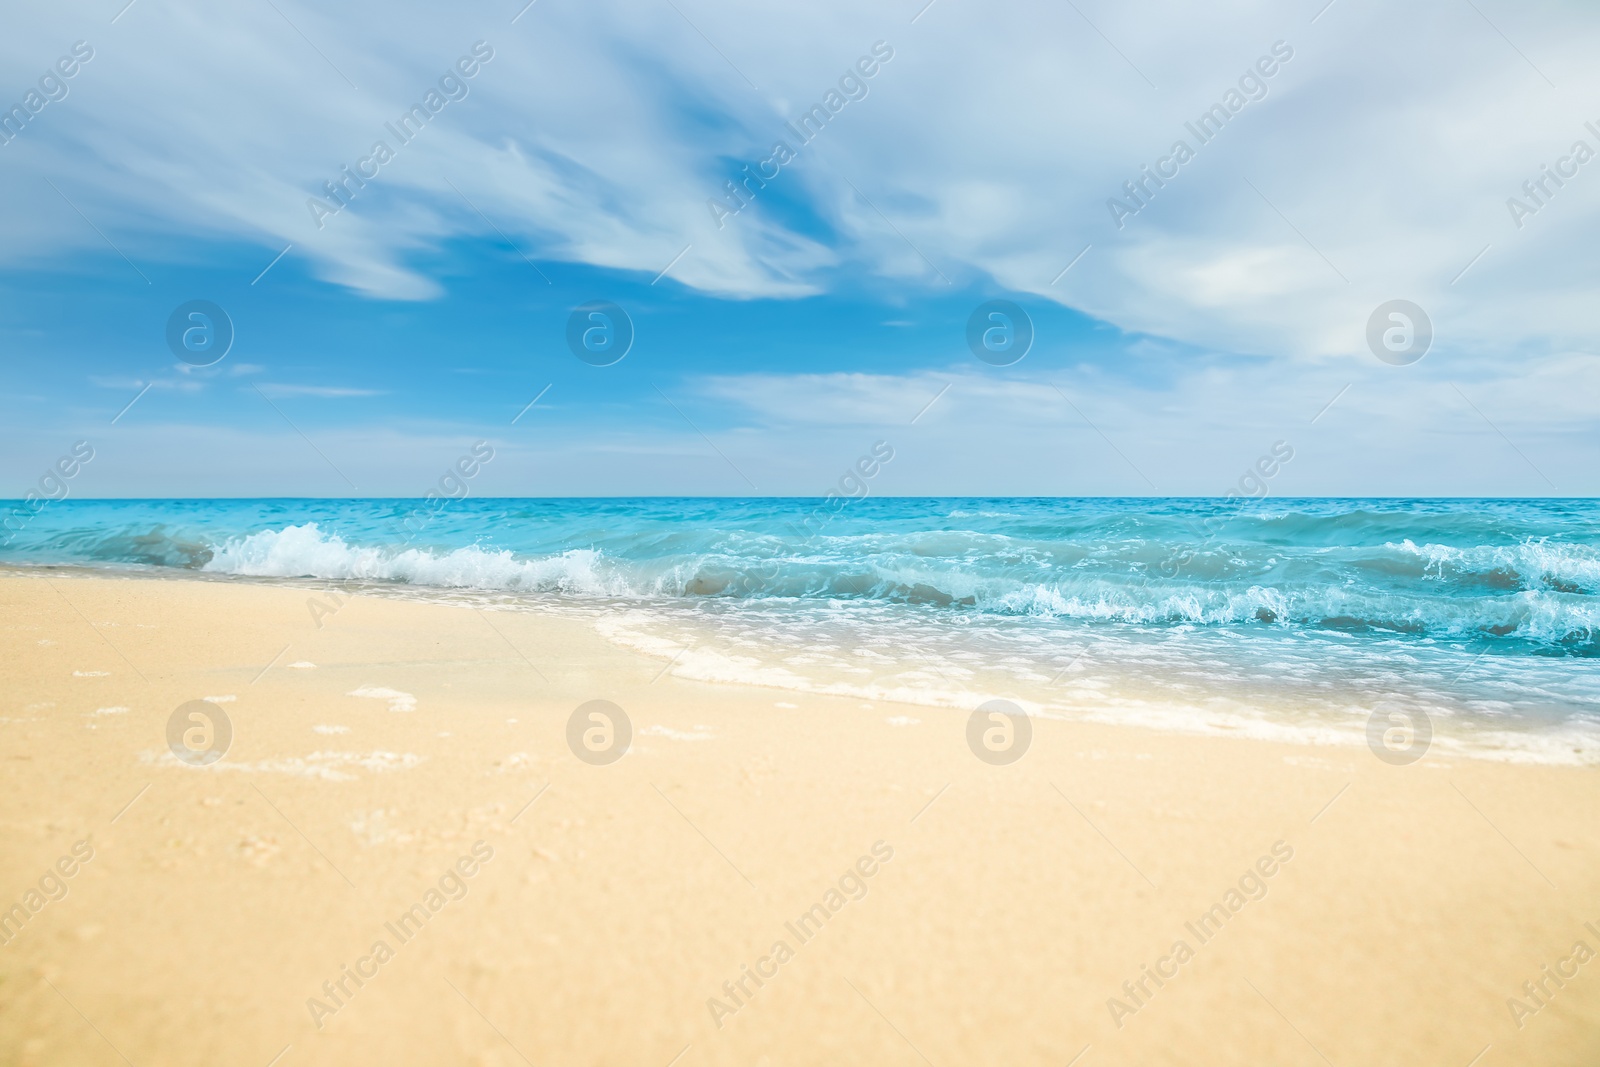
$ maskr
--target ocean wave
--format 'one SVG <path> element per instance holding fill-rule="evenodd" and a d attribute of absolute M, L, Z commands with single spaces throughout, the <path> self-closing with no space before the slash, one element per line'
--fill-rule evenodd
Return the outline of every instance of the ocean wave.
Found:
<path fill-rule="evenodd" d="M 998 694 L 1032 712 L 1156 726 L 1359 743 L 1368 710 L 1395 703 L 1436 716 L 1440 747 L 1502 748 L 1502 758 L 1600 759 L 1600 505 L 1586 501 L 1267 501 L 1242 508 L 1205 500 L 855 500 L 821 528 L 803 523 L 820 502 L 767 500 L 470 500 L 419 515 L 417 500 L 61 501 L 0 550 L 8 565 L 88 567 L 313 585 L 346 581 L 353 592 L 573 615 L 613 640 L 660 659 L 679 677 L 948 708 L 957 715 Z M 405 694 L 355 681 L 363 692 L 406 706 Z"/>
<path fill-rule="evenodd" d="M 979 559 L 921 535 L 911 543 L 783 555 L 780 542 L 765 543 L 760 557 L 719 552 L 688 553 L 682 545 L 666 556 L 624 560 L 595 547 L 531 556 L 479 545 L 448 549 L 354 545 L 310 523 L 234 537 L 208 549 L 199 570 L 244 576 L 392 582 L 435 588 L 624 599 L 707 598 L 766 600 L 876 601 L 995 614 L 1142 626 L 1259 626 L 1435 636 L 1511 638 L 1565 654 L 1600 655 L 1600 606 L 1584 592 L 1600 578 L 1600 562 L 1588 547 L 1537 543 L 1466 551 L 1403 541 L 1377 550 L 1392 562 L 1410 560 L 1412 580 L 1356 580 L 1371 555 L 1335 563 L 1312 560 L 1298 577 L 1269 582 L 1247 580 L 1280 568 L 1272 555 L 1242 558 L 1238 548 L 1216 548 L 1190 559 L 1176 578 L 1162 579 L 1156 567 L 1120 570 L 1079 555 L 1069 566 L 1015 544 L 1003 553 L 988 544 Z M 1518 578 L 1486 583 L 1481 575 L 1502 572 Z"/>
<path fill-rule="evenodd" d="M 352 546 L 337 534 L 323 532 L 315 522 L 229 539 L 213 551 L 200 570 L 254 577 L 313 578 L 336 580 L 389 581 L 422 586 L 516 592 L 548 592 L 583 595 L 628 596 L 645 592 L 631 586 L 627 576 L 608 564 L 600 552 L 579 548 L 546 558 L 519 558 L 509 550 L 469 546 L 440 553 L 430 549 Z"/>
<path fill-rule="evenodd" d="M 706 627 L 706 619 L 646 609 L 612 612 L 594 621 L 597 632 L 613 643 L 662 662 L 664 672 L 685 680 L 756 687 L 859 701 L 864 710 L 886 703 L 918 706 L 964 716 L 999 691 L 1030 716 L 1215 736 L 1249 737 L 1289 744 L 1357 748 L 1366 744 L 1366 720 L 1376 709 L 1403 707 L 1428 715 L 1435 725 L 1434 755 L 1523 763 L 1586 766 L 1600 764 L 1600 720 L 1591 707 L 1552 721 L 1525 712 L 1515 727 L 1500 714 L 1470 711 L 1431 682 L 1369 685 L 1347 683 L 1329 691 L 1316 683 L 1330 672 L 1325 649 L 1305 649 L 1299 657 L 1312 675 L 1297 678 L 1293 663 L 1273 655 L 1270 685 L 1256 688 L 1238 682 L 1256 670 L 1240 661 L 1218 662 L 1215 647 L 1186 660 L 1185 649 L 1166 646 L 1155 656 L 1113 639 L 1097 642 L 1089 662 L 1071 661 L 1072 680 L 1063 686 L 1054 667 L 1042 674 L 1017 659 L 1014 641 L 1003 639 L 959 659 L 941 653 L 930 620 L 896 628 L 894 639 L 875 641 L 870 667 L 853 666 L 863 647 L 837 638 L 819 640 L 815 628 L 835 625 L 812 618 L 812 633 L 779 637 L 754 625 Z M 1226 673 L 1197 702 L 1193 682 L 1201 661 Z M 1549 693 L 1536 704 L 1548 714 Z"/>
<path fill-rule="evenodd" d="M 1511 545 L 1490 545 L 1463 547 L 1434 543 L 1418 545 L 1409 539 L 1387 547 L 1411 557 L 1421 564 L 1420 577 L 1439 582 L 1467 583 L 1476 581 L 1492 587 L 1523 589 L 1543 588 L 1566 593 L 1593 595 L 1600 591 L 1600 550 L 1588 545 L 1553 542 L 1546 538 L 1538 538 Z"/>

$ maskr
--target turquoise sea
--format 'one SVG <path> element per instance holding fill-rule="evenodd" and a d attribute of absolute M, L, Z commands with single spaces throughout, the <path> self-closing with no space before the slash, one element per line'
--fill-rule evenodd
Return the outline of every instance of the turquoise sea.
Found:
<path fill-rule="evenodd" d="M 60 501 L 9 512 L 0 564 L 298 584 L 583 616 L 610 640 L 657 658 L 676 675 L 786 689 L 962 709 L 1002 696 L 1037 714 L 1134 723 L 1162 729 L 1242 733 L 1332 744 L 1356 743 L 1374 710 L 1427 714 L 1440 751 L 1549 762 L 1600 761 L 1600 503 L 1586 500 L 843 499 L 650 499 L 214 500 Z"/>

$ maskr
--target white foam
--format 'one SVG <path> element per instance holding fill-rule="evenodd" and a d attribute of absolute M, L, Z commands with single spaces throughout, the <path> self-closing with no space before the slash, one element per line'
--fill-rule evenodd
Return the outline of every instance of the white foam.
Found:
<path fill-rule="evenodd" d="M 308 661 L 297 661 L 286 665 L 291 669 L 308 670 L 317 668 L 317 665 Z"/>
<path fill-rule="evenodd" d="M 201 699 L 216 704 L 221 704 L 235 702 L 237 701 L 237 695 L 222 695 L 218 696 L 206 696 Z"/>
<path fill-rule="evenodd" d="M 1107 645 L 1095 657 L 1109 660 L 1098 676 L 1034 688 L 1029 701 L 1025 692 L 1005 692 L 1029 716 L 1092 721 L 1177 733 L 1245 737 L 1308 746 L 1365 747 L 1365 724 L 1373 709 L 1355 692 L 1344 698 L 1320 697 L 1311 714 L 1290 714 L 1264 697 L 1210 686 L 1239 680 L 1237 671 L 1219 680 L 1185 662 L 1151 658 L 1148 646 L 1129 646 L 1111 660 Z M 632 610 L 607 615 L 593 621 L 598 632 L 616 644 L 668 662 L 673 675 L 694 680 L 856 698 L 869 710 L 874 702 L 969 711 L 1011 686 L 1016 674 L 975 673 L 945 659 L 936 671 L 923 654 L 868 678 L 857 679 L 841 660 L 818 659 L 814 675 L 771 664 L 784 653 L 784 641 L 811 641 L 811 632 L 764 631 L 760 617 L 734 627 L 729 619 L 722 634 L 685 640 L 682 619 L 659 612 Z M 1600 764 L 1600 717 L 1577 716 L 1556 727 L 1494 730 L 1453 728 L 1459 710 L 1439 701 L 1424 708 L 1437 723 L 1431 756 L 1477 758 L 1509 762 L 1576 765 Z M 1288 665 L 1260 665 L 1259 685 L 1271 690 Z M 968 651 L 990 668 L 999 660 L 979 649 Z M 912 635 L 899 633 L 893 641 L 904 646 Z M 766 654 L 767 660 L 743 653 L 744 648 Z M 1179 667 L 1188 672 L 1172 683 Z M 719 641 L 742 649 L 718 648 Z"/>
<path fill-rule="evenodd" d="M 1388 543 L 1383 547 L 1417 557 L 1424 562 L 1424 578 L 1442 580 L 1448 571 L 1466 571 L 1482 573 L 1496 570 L 1513 571 L 1525 579 L 1571 582 L 1591 589 L 1600 584 L 1600 550 L 1593 545 L 1552 542 L 1545 538 L 1535 538 L 1511 545 L 1476 545 L 1463 548 L 1433 543 L 1418 546 L 1409 537 L 1398 543 Z"/>
<path fill-rule="evenodd" d="M 75 670 L 71 673 L 75 677 L 109 677 L 111 672 L 105 671 L 82 671 Z"/>
<path fill-rule="evenodd" d="M 179 760 L 171 751 L 163 749 L 160 753 L 147 751 L 141 754 L 141 762 L 168 766 L 217 771 L 276 774 L 341 782 L 356 780 L 356 775 L 346 772 L 350 768 L 357 768 L 376 773 L 410 769 L 423 762 L 424 756 L 381 751 L 362 753 L 319 751 L 304 757 L 287 757 L 249 762 L 238 762 L 225 759 L 196 768 Z"/>
<path fill-rule="evenodd" d="M 694 732 L 679 731 L 662 725 L 652 725 L 639 731 L 641 735 L 658 736 L 680 741 L 694 741 L 709 740 L 714 737 L 705 727 L 696 726 Z"/>
<path fill-rule="evenodd" d="M 95 709 L 94 714 L 102 716 L 109 715 L 118 715 L 128 713 L 131 709 L 126 706 L 109 706 Z"/>
<path fill-rule="evenodd" d="M 473 545 L 441 554 L 426 550 L 350 546 L 337 534 L 324 534 L 314 522 L 228 539 L 202 568 L 207 571 L 265 577 L 311 577 L 336 580 L 388 580 L 423 586 L 618 595 L 636 591 L 621 571 L 602 565 L 603 555 L 591 549 L 571 550 L 560 555 L 534 560 L 518 559 L 508 550 L 486 550 Z"/>
<path fill-rule="evenodd" d="M 1093 570 L 1043 566 L 1035 559 L 1001 567 L 964 565 L 968 553 L 1014 553 L 1013 539 L 999 534 L 947 532 L 931 543 L 892 537 L 880 544 L 871 536 L 858 539 L 859 556 L 844 560 L 832 551 L 791 559 L 781 571 L 748 586 L 751 557 L 713 548 L 662 559 L 640 560 L 587 548 L 533 558 L 475 545 L 440 552 L 394 545 L 361 547 L 308 523 L 231 538 L 213 550 L 204 570 L 252 576 L 401 583 L 417 587 L 568 594 L 580 597 L 680 598 L 742 590 L 742 595 L 762 597 L 817 597 L 820 590 L 855 591 L 879 602 L 908 598 L 922 602 L 967 604 L 984 613 L 1161 626 L 1270 624 L 1289 629 L 1340 617 L 1376 626 L 1464 636 L 1490 630 L 1542 642 L 1563 643 L 1572 635 L 1600 633 L 1600 608 L 1561 589 L 1600 587 L 1600 549 L 1534 538 L 1515 545 L 1456 547 L 1401 541 L 1370 550 L 1385 558 L 1364 561 L 1397 565 L 1427 580 L 1512 569 L 1532 586 L 1511 597 L 1446 597 L 1426 588 L 1404 593 L 1362 583 L 1320 582 L 1247 586 L 1228 550 L 1214 545 L 1203 554 L 1208 565 L 1228 575 L 1225 581 L 1202 588 L 1188 582 L 1154 580 L 1133 585 Z M 873 659 L 872 650 L 858 650 L 855 655 Z"/>
<path fill-rule="evenodd" d="M 372 846 L 388 843 L 403 844 L 408 843 L 414 839 L 414 834 L 393 829 L 389 824 L 390 812 L 380 809 L 367 813 L 360 813 L 350 823 L 350 830 L 367 845 Z"/>
<path fill-rule="evenodd" d="M 393 712 L 410 712 L 416 709 L 417 699 L 411 694 L 389 688 L 376 686 L 363 686 L 346 694 L 355 697 L 386 700 L 389 704 L 389 710 Z"/>
<path fill-rule="evenodd" d="M 313 732 L 326 735 L 337 735 L 346 734 L 350 732 L 349 726 L 330 724 L 319 724 L 312 727 Z"/>

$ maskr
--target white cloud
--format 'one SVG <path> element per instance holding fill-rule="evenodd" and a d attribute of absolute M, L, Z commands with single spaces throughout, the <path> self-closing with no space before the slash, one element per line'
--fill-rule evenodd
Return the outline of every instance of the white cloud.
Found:
<path fill-rule="evenodd" d="M 351 478 L 364 496 L 417 496 L 435 484 L 441 469 L 472 440 L 489 436 L 496 454 L 472 483 L 473 496 L 599 496 L 727 494 L 774 494 L 822 495 L 876 441 L 888 441 L 896 455 L 872 485 L 880 495 L 1214 495 L 1224 493 L 1279 440 L 1296 452 L 1270 486 L 1274 495 L 1594 495 L 1600 489 L 1600 424 L 1591 399 L 1600 393 L 1600 356 L 1562 354 L 1472 374 L 1432 357 L 1408 368 L 1333 362 L 1310 366 L 1279 360 L 1202 360 L 1158 385 L 1136 386 L 1092 366 L 1067 367 L 1046 376 L 952 368 L 895 375 L 831 374 L 715 376 L 689 381 L 679 397 L 715 448 L 661 401 L 645 400 L 627 423 L 596 426 L 588 408 L 551 406 L 536 425 L 496 433 L 482 425 L 303 426 L 305 438 L 267 419 L 207 428 L 161 420 L 153 410 L 121 421 L 111 435 L 102 412 L 52 432 L 64 443 L 82 435 L 96 442 L 97 455 L 73 487 L 81 496 L 347 495 Z M 0 435 L 0 476 L 10 484 L 27 485 L 52 457 L 12 427 Z"/>
<path fill-rule="evenodd" d="M 300 396 L 320 398 L 346 398 L 369 397 L 384 395 L 383 391 L 361 388 L 272 383 L 262 383 L 257 389 L 266 396 L 273 398 Z"/>
<path fill-rule="evenodd" d="M 1600 99 L 1599 13 L 1574 6 L 1540 10 L 1430 0 L 1402 7 L 1341 3 L 1322 13 L 1256 2 L 1138 5 L 936 5 L 911 25 L 918 4 L 868 10 L 837 0 L 784 12 L 713 0 L 666 5 L 536 5 L 511 26 L 520 2 L 469 13 L 422 5 L 277 3 L 236 8 L 139 4 L 110 25 L 98 4 L 32 6 L 13 12 L 0 51 L 6 70 L 40 71 L 80 37 L 97 49 L 62 99 L 41 112 L 3 153 L 0 257 L 16 266 L 102 246 L 100 237 L 41 180 L 47 175 L 136 262 L 171 254 L 171 235 L 244 237 L 261 243 L 263 264 L 290 242 L 324 279 L 378 296 L 423 300 L 441 290 L 416 264 L 443 240 L 504 230 L 529 255 L 655 274 L 689 243 L 671 278 L 706 291 L 741 296 L 800 295 L 830 288 L 842 267 L 932 286 L 983 278 L 1078 307 L 1121 326 L 1222 350 L 1306 356 L 1360 355 L 1365 318 L 1380 301 L 1403 295 L 1430 309 L 1441 349 L 1464 359 L 1595 348 L 1597 324 L 1588 309 L 1600 271 L 1586 237 L 1600 220 L 1600 161 L 1588 164 L 1519 231 L 1504 202 L 1588 134 L 1581 101 Z M 754 161 L 878 39 L 896 54 L 750 209 L 716 228 L 705 203 L 736 170 L 724 160 Z M 305 205 L 480 38 L 496 56 L 346 210 L 317 230 Z M 1104 206 L 1279 39 L 1294 48 L 1262 99 L 1249 104 L 1119 232 Z M 780 198 L 810 206 L 822 228 L 790 229 L 769 206 Z M 1051 281 L 1086 244 L 1094 247 L 1066 276 Z"/>
<path fill-rule="evenodd" d="M 88 379 L 91 384 L 99 388 L 121 391 L 128 390 L 135 391 L 147 388 L 154 389 L 168 389 L 190 394 L 200 392 L 205 388 L 203 381 L 184 378 L 168 379 L 140 379 L 89 375 Z"/>

